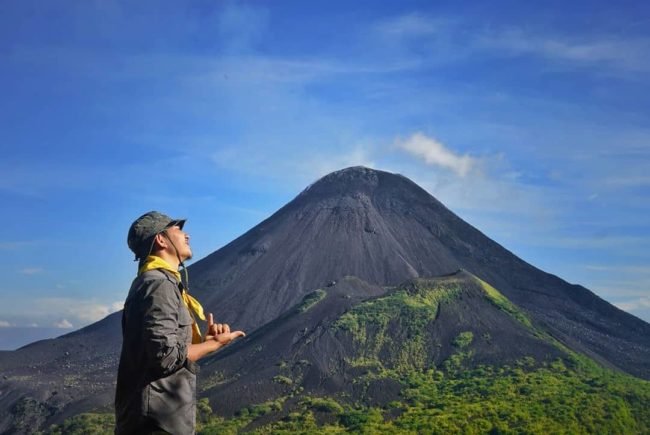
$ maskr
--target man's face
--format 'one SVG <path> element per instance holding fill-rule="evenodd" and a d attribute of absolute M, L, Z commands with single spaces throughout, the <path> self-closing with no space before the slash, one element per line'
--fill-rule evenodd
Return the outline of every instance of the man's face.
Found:
<path fill-rule="evenodd" d="M 173 243 L 177 251 L 179 257 L 184 261 L 184 260 L 192 258 L 192 253 L 191 248 L 189 244 L 189 235 L 185 232 L 178 226 L 172 226 L 167 229 L 166 232 L 169 238 Z"/>

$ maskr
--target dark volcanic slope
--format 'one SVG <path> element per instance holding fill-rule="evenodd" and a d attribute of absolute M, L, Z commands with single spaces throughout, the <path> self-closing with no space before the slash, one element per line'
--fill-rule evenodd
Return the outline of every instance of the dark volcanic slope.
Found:
<path fill-rule="evenodd" d="M 638 376 L 650 378 L 650 325 L 612 306 L 581 286 L 571 285 L 526 263 L 459 218 L 424 190 L 403 176 L 361 167 L 354 167 L 335 172 L 322 178 L 269 218 L 230 244 L 193 265 L 191 271 L 193 291 L 222 319 L 250 331 L 275 318 L 300 300 L 308 292 L 347 275 L 356 276 L 375 285 L 394 285 L 409 278 L 438 276 L 462 268 L 495 285 L 511 300 L 528 311 L 536 321 L 546 325 L 558 338 L 604 363 L 616 366 Z"/>
<path fill-rule="evenodd" d="M 334 286 L 319 290 L 307 296 L 305 301 L 280 318 L 259 329 L 250 337 L 207 361 L 202 370 L 211 374 L 200 381 L 212 405 L 221 413 L 228 415 L 248 406 L 300 393 L 306 396 L 333 396 L 352 403 L 383 404 L 398 399 L 402 385 L 390 376 L 371 376 L 364 382 L 359 382 L 359 377 L 370 372 L 417 370 L 449 366 L 452 355 L 464 352 L 466 366 L 511 364 L 526 357 L 532 358 L 539 364 L 567 355 L 550 338 L 534 328 L 522 313 L 496 290 L 467 273 L 461 271 L 454 274 L 433 279 L 415 279 L 389 290 L 385 295 L 371 297 L 382 290 L 356 278 L 347 277 Z"/>
<path fill-rule="evenodd" d="M 51 424 L 60 422 L 65 418 L 92 409 L 104 407 L 112 403 L 113 398 L 119 347 L 121 346 L 120 326 L 121 312 L 113 314 L 98 322 L 80 330 L 55 339 L 39 341 L 14 351 L 3 354 L 0 360 L 0 371 L 3 375 L 0 381 L 0 432 L 32 433 L 39 427 L 47 427 Z"/>

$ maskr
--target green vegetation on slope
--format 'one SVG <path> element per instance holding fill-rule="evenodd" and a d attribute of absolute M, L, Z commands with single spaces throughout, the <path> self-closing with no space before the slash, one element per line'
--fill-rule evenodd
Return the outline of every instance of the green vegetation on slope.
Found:
<path fill-rule="evenodd" d="M 379 434 L 446 434 L 451 433 L 490 434 L 584 434 L 591 433 L 650 434 L 650 382 L 645 381 L 601 367 L 589 359 L 567 350 L 566 358 L 548 362 L 526 357 L 509 366 L 476 366 L 472 364 L 474 342 L 487 338 L 462 330 L 452 341 L 453 354 L 436 368 L 426 356 L 427 325 L 435 320 L 441 302 L 457 297 L 467 283 L 453 278 L 442 280 L 420 280 L 406 288 L 397 289 L 386 296 L 362 303 L 346 313 L 332 326 L 332 332 L 343 331 L 350 334 L 358 354 L 348 362 L 352 367 L 369 367 L 356 381 L 363 385 L 389 380 L 401 386 L 399 399 L 381 407 L 367 406 L 343 394 L 315 398 L 302 388 L 300 379 L 277 375 L 271 381 L 292 386 L 290 395 L 242 408 L 232 419 L 214 415 L 206 399 L 200 399 L 197 414 L 198 434 L 234 434 L 244 431 L 260 434 L 323 434 L 346 433 Z M 112 417 L 83 414 L 51 428 L 46 433 L 90 434 L 111 432 Z M 541 338 L 547 338 L 544 333 L 535 329 L 527 317 L 496 289 L 479 280 L 487 298 L 500 309 L 515 318 Z M 324 293 L 305 297 L 307 310 L 323 298 Z"/>
<path fill-rule="evenodd" d="M 440 303 L 453 297 L 462 290 L 454 280 L 433 284 L 428 281 L 421 280 L 413 283 L 412 287 L 397 289 L 386 296 L 368 301 L 360 304 L 344 314 L 334 323 L 333 328 L 346 331 L 351 334 L 358 352 L 356 359 L 347 362 L 354 366 L 387 366 L 405 369 L 410 368 L 424 369 L 427 365 L 425 348 L 426 344 L 426 326 L 435 319 Z M 393 335 L 389 334 L 389 328 L 399 331 L 400 341 L 396 342 Z M 380 359 L 379 354 L 383 350 L 384 357 Z"/>
<path fill-rule="evenodd" d="M 277 415 L 276 421 L 254 429 L 253 433 L 263 434 L 330 433 L 401 434 L 441 434 L 456 433 L 479 434 L 485 433 L 502 434 L 531 433 L 580 434 L 595 433 L 650 434 L 650 383 L 600 368 L 591 363 L 575 359 L 569 368 L 559 360 L 541 368 L 531 369 L 532 361 L 524 361 L 513 367 L 483 367 L 453 375 L 434 370 L 401 372 L 391 372 L 388 376 L 398 378 L 404 387 L 401 399 L 382 408 L 353 406 L 331 398 L 308 398 L 299 402 L 297 407 Z M 203 434 L 230 433 L 245 429 L 254 419 L 250 412 L 226 421 L 219 418 L 206 422 L 198 432 Z"/>
<path fill-rule="evenodd" d="M 496 289 L 486 282 L 477 277 L 473 277 L 478 281 L 488 297 L 489 300 L 500 309 L 506 312 L 527 327 L 532 329 L 533 327 L 528 317 L 524 315 L 520 309 L 515 306 L 512 302 Z"/>
<path fill-rule="evenodd" d="M 323 299 L 328 293 L 322 289 L 318 289 L 310 293 L 305 296 L 300 304 L 296 308 L 299 313 L 303 313 L 307 311 Z"/>
<path fill-rule="evenodd" d="M 85 413 L 66 419 L 61 425 L 54 425 L 43 433 L 50 435 L 108 435 L 114 433 L 115 419 L 113 414 L 99 413 Z"/>
<path fill-rule="evenodd" d="M 228 419 L 213 415 L 206 399 L 200 400 L 198 434 L 235 434 L 245 429 L 258 434 L 307 434 L 326 433 L 403 434 L 431 433 L 436 434 L 458 433 L 477 434 L 482 433 L 505 434 L 529 433 L 582 434 L 593 433 L 650 434 L 650 383 L 602 368 L 584 358 L 574 358 L 568 364 L 558 361 L 534 369 L 534 361 L 523 361 L 512 367 L 482 367 L 455 374 L 435 370 L 399 372 L 387 371 L 385 375 L 399 380 L 403 386 L 401 399 L 382 408 L 355 406 L 333 397 L 312 397 L 305 395 L 290 406 L 284 398 L 243 408 L 236 417 Z M 90 434 L 111 432 L 112 415 L 85 414 L 68 420 L 63 425 L 51 427 L 47 434 Z M 272 422 L 254 427 L 248 425 L 259 422 L 262 417 Z"/>

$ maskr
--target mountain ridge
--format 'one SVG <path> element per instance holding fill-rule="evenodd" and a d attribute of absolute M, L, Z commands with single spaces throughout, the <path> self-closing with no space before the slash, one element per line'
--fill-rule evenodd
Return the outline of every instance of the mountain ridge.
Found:
<path fill-rule="evenodd" d="M 496 302 L 501 294 L 490 286 L 488 291 L 479 279 L 463 271 L 437 277 L 409 280 L 391 289 L 382 291 L 356 277 L 348 277 L 323 291 L 327 293 L 309 310 L 321 310 L 310 314 L 297 309 L 301 303 L 268 325 L 258 330 L 235 347 L 208 359 L 203 367 L 217 367 L 223 378 L 217 387 L 207 388 L 203 391 L 223 414 L 230 415 L 249 404 L 275 399 L 284 386 L 274 384 L 273 378 L 286 377 L 286 388 L 300 387 L 307 394 L 341 394 L 348 387 L 353 384 L 356 374 L 365 367 L 394 368 L 402 364 L 424 370 L 441 364 L 452 355 L 456 336 L 474 325 L 474 334 L 481 347 L 476 364 L 507 360 L 513 363 L 524 356 L 535 356 L 541 361 L 549 361 L 563 353 L 552 343 L 550 337 L 539 337 L 526 317 L 502 301 Z M 385 340 L 388 335 L 393 336 L 392 345 L 374 343 L 376 339 Z M 382 402 L 398 399 L 398 393 L 393 386 L 392 393 Z M 417 355 L 426 340 L 426 355 Z M 475 316 L 482 319 L 482 326 L 472 323 Z M 416 337 L 420 337 L 414 346 L 404 345 Z M 519 345 L 513 350 L 507 344 L 512 340 Z M 262 392 L 265 387 L 271 389 L 266 397 Z M 254 356 L 263 352 L 263 361 Z M 487 338 L 488 328 L 495 336 Z M 352 297 L 357 298 L 357 303 L 349 302 Z M 522 344 L 530 339 L 530 345 Z"/>

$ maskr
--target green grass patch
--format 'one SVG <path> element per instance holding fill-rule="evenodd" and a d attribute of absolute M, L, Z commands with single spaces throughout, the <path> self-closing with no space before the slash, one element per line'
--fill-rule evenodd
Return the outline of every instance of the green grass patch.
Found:
<path fill-rule="evenodd" d="M 488 298 L 493 304 L 513 317 L 528 328 L 533 330 L 534 328 L 529 318 L 525 314 L 500 292 L 489 284 L 479 278 L 475 277 L 488 297 Z"/>
<path fill-rule="evenodd" d="M 302 302 L 298 305 L 297 310 L 299 313 L 303 313 L 307 311 L 314 306 L 319 302 L 326 297 L 327 293 L 324 289 L 318 289 L 308 294 L 303 298 Z"/>
<path fill-rule="evenodd" d="M 460 288 L 456 283 L 419 280 L 407 287 L 395 289 L 385 296 L 362 303 L 345 313 L 334 324 L 332 328 L 350 333 L 358 351 L 356 358 L 350 363 L 357 366 L 361 365 L 382 367 L 386 365 L 405 369 L 414 368 L 424 369 L 429 363 L 427 359 L 425 336 L 428 325 L 435 320 L 440 303 L 454 297 L 460 292 Z M 388 334 L 389 328 L 399 332 L 399 338 L 395 338 L 395 334 Z M 379 356 L 383 349 L 387 357 L 381 362 Z"/>

